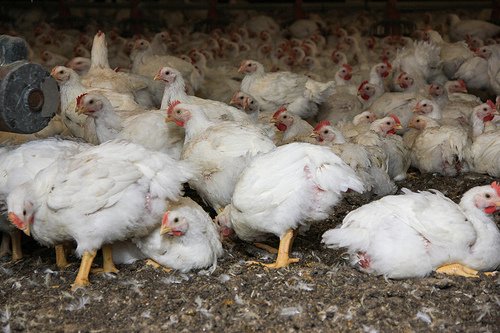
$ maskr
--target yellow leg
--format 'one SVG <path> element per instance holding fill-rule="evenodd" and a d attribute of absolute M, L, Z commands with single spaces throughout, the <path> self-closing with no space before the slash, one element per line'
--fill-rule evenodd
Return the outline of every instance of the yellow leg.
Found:
<path fill-rule="evenodd" d="M 438 273 L 446 274 L 451 275 L 456 275 L 466 277 L 477 278 L 478 276 L 478 271 L 462 265 L 460 264 L 450 264 L 448 265 L 444 265 L 440 267 L 435 271 Z"/>
<path fill-rule="evenodd" d="M 295 236 L 294 230 L 289 229 L 281 239 L 279 245 L 278 254 L 275 262 L 271 264 L 266 264 L 258 262 L 253 261 L 249 261 L 248 264 L 259 264 L 265 266 L 269 268 L 280 268 L 285 267 L 292 263 L 298 262 L 300 260 L 297 258 L 289 258 L 289 254 L 291 250 Z"/>
<path fill-rule="evenodd" d="M 172 270 L 173 269 L 164 266 L 155 261 L 156 260 L 151 259 L 147 259 L 146 261 L 146 265 L 154 267 L 155 269 L 159 269 L 160 267 L 163 271 L 167 272 L 171 272 Z"/>
<path fill-rule="evenodd" d="M 102 249 L 103 259 L 103 272 L 106 273 L 118 273 L 119 271 L 115 266 L 113 261 L 112 254 L 112 245 L 108 244 L 104 245 L 103 245 Z"/>
<path fill-rule="evenodd" d="M 11 253 L 10 242 L 10 235 L 6 233 L 2 233 L 2 241 L 0 247 L 0 257 L 6 256 L 7 255 Z"/>
<path fill-rule="evenodd" d="M 266 244 L 258 242 L 255 242 L 254 245 L 256 247 L 264 250 L 272 254 L 276 254 L 278 253 L 278 249 L 275 248 Z"/>
<path fill-rule="evenodd" d="M 92 264 L 93 261 L 96 255 L 96 251 L 90 251 L 92 252 L 85 251 L 83 254 L 79 270 L 74 282 L 72 285 L 72 289 L 73 291 L 81 287 L 85 287 L 85 286 L 89 285 L 89 278 L 88 278 Z"/>
<path fill-rule="evenodd" d="M 15 261 L 22 259 L 23 255 L 21 246 L 21 242 L 22 234 L 20 230 L 16 230 L 10 234 L 12 243 L 12 260 Z"/>
<path fill-rule="evenodd" d="M 60 244 L 55 246 L 56 260 L 56 264 L 59 269 L 63 269 L 69 266 L 70 265 L 67 260 L 64 245 L 62 244 Z"/>

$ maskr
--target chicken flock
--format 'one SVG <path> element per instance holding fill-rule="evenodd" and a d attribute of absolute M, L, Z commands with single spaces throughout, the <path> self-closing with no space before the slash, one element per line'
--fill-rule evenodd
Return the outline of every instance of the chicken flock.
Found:
<path fill-rule="evenodd" d="M 222 239 L 233 236 L 278 254 L 274 263 L 248 262 L 279 269 L 299 260 L 289 256 L 297 233 L 306 233 L 312 222 L 326 219 L 348 191 L 370 197 L 373 201 L 349 213 L 341 225 L 324 233 L 323 244 L 330 248 L 347 248 L 352 266 L 362 271 L 394 278 L 424 277 L 434 271 L 473 277 L 480 271 L 494 271 L 500 267 L 500 233 L 492 215 L 500 210 L 500 183 L 470 188 L 458 205 L 436 190 L 413 192 L 403 188 L 398 195 L 398 181 L 405 179 L 410 166 L 422 172 L 453 176 L 466 172 L 477 172 L 500 178 L 500 113 L 500 55 L 500 27 L 477 18 L 461 19 L 455 14 L 437 14 L 431 21 L 415 16 L 417 29 L 412 36 L 373 37 L 366 28 L 376 19 L 366 14 L 349 15 L 341 20 L 329 20 L 316 15 L 284 25 L 267 15 L 243 12 L 224 28 L 200 33 L 187 24 L 125 38 L 116 28 L 105 32 L 90 24 L 86 32 L 57 28 L 42 22 L 34 29 L 8 31 L 29 41 L 32 61 L 42 64 L 57 82 L 60 90 L 60 111 L 42 131 L 28 135 L 1 133 L 0 155 L 1 255 L 12 254 L 12 260 L 22 259 L 21 231 L 55 250 L 57 267 L 67 267 L 66 252 L 71 247 L 82 261 L 72 288 L 86 287 L 97 250 L 103 250 L 103 272 L 118 273 L 116 265 L 147 259 L 151 265 L 183 271 L 216 268 L 217 259 L 223 255 Z M 204 203 L 203 207 L 183 194 L 185 185 L 196 191 Z M 281 239 L 277 250 L 264 243 L 271 235 Z"/>

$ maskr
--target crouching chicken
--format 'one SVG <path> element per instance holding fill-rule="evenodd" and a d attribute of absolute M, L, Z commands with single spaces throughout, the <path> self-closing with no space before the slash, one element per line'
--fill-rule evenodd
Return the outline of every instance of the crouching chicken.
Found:
<path fill-rule="evenodd" d="M 496 270 L 500 265 L 500 232 L 491 215 L 500 210 L 500 184 L 495 182 L 490 185 L 475 187 L 464 193 L 458 205 L 438 191 L 413 192 L 404 188 L 404 195 L 391 195 L 365 205 L 351 212 L 345 217 L 341 226 L 323 233 L 323 242 L 330 248 L 347 248 L 353 266 L 364 272 L 399 279 L 404 278 L 421 277 L 431 274 L 433 271 L 476 278 L 478 271 Z"/>

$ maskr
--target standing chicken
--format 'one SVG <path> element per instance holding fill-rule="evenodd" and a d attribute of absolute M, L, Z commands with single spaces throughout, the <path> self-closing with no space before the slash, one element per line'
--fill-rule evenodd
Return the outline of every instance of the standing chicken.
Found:
<path fill-rule="evenodd" d="M 37 173 L 47 167 L 59 158 L 68 157 L 84 150 L 90 147 L 87 143 L 50 138 L 48 139 L 31 141 L 9 150 L 5 148 L 0 150 L 0 173 L 3 175 L 0 178 L 0 230 L 11 235 L 12 243 L 12 256 L 13 260 L 22 259 L 20 231 L 7 221 L 7 209 L 5 200 L 8 194 L 16 187 L 34 178 Z M 56 245 L 56 260 L 58 268 L 66 266 L 65 259 L 60 256 L 60 249 Z"/>
<path fill-rule="evenodd" d="M 68 240 L 74 240 L 77 245 L 76 252 L 82 259 L 79 271 L 72 288 L 88 285 L 88 275 L 97 250 L 103 247 L 104 271 L 111 272 L 117 271 L 111 259 L 111 244 L 116 241 L 148 234 L 157 224 L 165 210 L 166 200 L 177 200 L 182 192 L 182 184 L 191 177 L 192 171 L 188 163 L 176 161 L 162 153 L 148 151 L 141 146 L 123 141 L 111 141 L 64 159 L 60 159 L 38 173 L 33 180 L 27 182 L 11 191 L 7 199 L 9 218 L 12 223 L 43 245 L 53 245 Z"/>
<path fill-rule="evenodd" d="M 238 177 L 249 162 L 258 154 L 267 152 L 275 148 L 274 144 L 261 129 L 251 124 L 240 124 L 235 122 L 225 121 L 216 123 L 209 120 L 201 106 L 192 104 L 185 104 L 174 101 L 168 109 L 167 121 L 172 121 L 185 129 L 185 140 L 181 157 L 183 159 L 189 161 L 198 167 L 198 171 L 189 183 L 208 204 L 218 212 L 229 203 Z"/>
<path fill-rule="evenodd" d="M 179 159 L 181 154 L 184 138 L 184 133 L 182 129 L 172 124 L 167 124 L 164 122 L 165 112 L 161 110 L 150 110 L 140 113 L 127 116 L 118 114 L 106 97 L 98 93 L 89 92 L 78 97 L 77 108 L 77 113 L 85 114 L 94 120 L 96 133 L 99 143 L 114 139 L 123 139 L 141 145 L 150 150 L 163 152 L 169 155 L 175 159 Z"/>
<path fill-rule="evenodd" d="M 459 206 L 438 191 L 424 191 L 417 193 L 404 189 L 404 195 L 391 195 L 363 206 L 349 213 L 340 227 L 324 232 L 323 241 L 330 248 L 346 247 L 350 256 L 350 261 L 353 266 L 364 272 L 398 279 L 414 277 L 422 277 L 428 275 L 433 271 L 470 277 L 477 277 L 477 271 L 494 270 L 500 266 L 500 233 L 491 215 L 500 209 L 500 185 L 494 182 L 490 185 L 474 187 L 463 194 Z"/>
<path fill-rule="evenodd" d="M 216 219 L 223 229 L 232 228 L 240 239 L 252 242 L 261 240 L 270 234 L 280 237 L 280 243 L 276 263 L 264 265 L 271 268 L 281 268 L 299 260 L 289 257 L 294 237 L 301 226 L 307 227 L 311 222 L 326 219 L 334 206 L 340 201 L 343 193 L 351 189 L 361 193 L 364 189 L 362 183 L 357 177 L 352 169 L 328 148 L 305 143 L 290 143 L 255 158 L 242 173 L 236 185 L 231 202 Z"/>
<path fill-rule="evenodd" d="M 263 65 L 257 61 L 251 60 L 245 60 L 241 64 L 238 72 L 246 74 L 241 84 L 240 90 L 254 97 L 259 103 L 262 109 L 266 111 L 271 111 L 285 105 L 289 111 L 303 118 L 308 118 L 313 117 L 317 113 L 318 107 L 329 95 L 333 93 L 334 85 L 334 81 L 324 83 L 312 80 L 305 76 L 289 72 L 283 72 L 265 73 Z"/>
<path fill-rule="evenodd" d="M 304 141 L 300 139 L 308 136 L 312 132 L 313 128 L 308 122 L 293 114 L 287 111 L 286 107 L 280 107 L 273 115 L 271 121 L 275 123 L 276 128 L 281 132 L 283 132 L 283 134 L 277 143 L 277 145 L 281 145 L 289 143 L 295 141 Z"/>

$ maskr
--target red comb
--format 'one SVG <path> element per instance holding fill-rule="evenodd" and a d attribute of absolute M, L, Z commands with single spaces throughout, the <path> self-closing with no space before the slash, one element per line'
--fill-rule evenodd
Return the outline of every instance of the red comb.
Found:
<path fill-rule="evenodd" d="M 458 80 L 458 84 L 459 83 L 461 87 L 466 88 L 466 84 L 464 80 L 463 79 L 459 79 L 461 80 Z"/>
<path fill-rule="evenodd" d="M 352 67 L 348 64 L 343 64 L 343 67 L 347 70 L 351 72 L 352 72 Z"/>
<path fill-rule="evenodd" d="M 390 114 L 389 116 L 395 120 L 396 124 L 401 124 L 400 119 L 394 114 Z"/>
<path fill-rule="evenodd" d="M 487 100 L 486 105 L 487 103 L 489 107 L 493 109 L 496 109 L 496 105 L 490 100 Z"/>
<path fill-rule="evenodd" d="M 163 216 L 161 224 L 164 225 L 166 225 L 168 223 L 169 213 L 171 211 L 166 211 L 168 212 L 165 212 L 164 216 Z"/>
<path fill-rule="evenodd" d="M 393 68 L 392 67 L 391 63 L 389 63 L 386 59 L 384 62 L 387 66 L 389 70 Z"/>
<path fill-rule="evenodd" d="M 179 100 L 175 100 L 170 102 L 167 110 L 167 114 L 170 115 L 173 113 L 173 109 L 176 108 L 174 107 L 181 103 Z"/>
<path fill-rule="evenodd" d="M 500 195 L 500 184 L 497 182 L 492 182 L 491 186 L 494 190 L 495 189 L 496 192 L 499 197 Z"/>
<path fill-rule="evenodd" d="M 358 88 L 358 91 L 361 91 L 364 87 L 365 85 L 369 83 L 369 82 L 370 81 L 366 80 L 362 82 Z"/>
<path fill-rule="evenodd" d="M 331 126 L 331 125 L 330 121 L 326 120 L 323 120 L 319 122 L 318 123 L 314 128 L 314 129 L 315 132 L 319 131 L 322 127 L 327 126 Z"/>
<path fill-rule="evenodd" d="M 81 106 L 82 102 L 84 96 L 88 94 L 86 93 L 82 93 L 84 94 L 79 95 L 76 100 L 77 104 L 77 106 Z"/>
<path fill-rule="evenodd" d="M 100 29 L 97 33 L 97 37 L 98 35 L 99 37 L 103 35 L 103 33 Z"/>
<path fill-rule="evenodd" d="M 285 106 L 281 106 L 273 115 L 273 118 L 276 119 L 284 112 L 288 111 L 287 110 Z"/>

